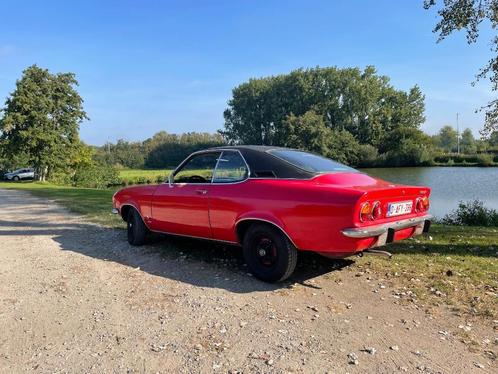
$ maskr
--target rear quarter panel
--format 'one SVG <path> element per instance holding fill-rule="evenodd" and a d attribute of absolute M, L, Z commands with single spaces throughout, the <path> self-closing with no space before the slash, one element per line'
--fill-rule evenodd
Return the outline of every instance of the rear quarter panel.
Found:
<path fill-rule="evenodd" d="M 283 229 L 299 249 L 322 251 L 329 250 L 345 239 L 340 230 L 353 224 L 353 216 L 356 202 L 363 192 L 315 184 L 312 180 L 292 180 L 250 179 L 241 183 L 224 185 L 220 184 L 210 186 L 209 201 L 212 234 L 215 239 L 238 242 L 235 225 L 242 220 L 253 219 L 259 219 L 271 222 Z"/>

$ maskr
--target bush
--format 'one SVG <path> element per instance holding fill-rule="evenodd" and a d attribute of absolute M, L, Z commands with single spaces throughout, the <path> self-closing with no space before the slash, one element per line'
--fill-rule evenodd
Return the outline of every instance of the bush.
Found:
<path fill-rule="evenodd" d="M 489 209 L 484 207 L 483 201 L 475 200 L 468 202 L 460 202 L 458 208 L 445 216 L 442 220 L 442 224 L 455 225 L 478 226 L 491 226 L 498 227 L 498 212 L 493 209 Z"/>
<path fill-rule="evenodd" d="M 79 187 L 100 188 L 106 188 L 110 186 L 121 185 L 123 182 L 119 179 L 119 175 L 117 170 L 113 167 L 108 165 L 95 165 L 87 167 L 76 170 L 71 185 Z"/>
<path fill-rule="evenodd" d="M 379 155 L 377 149 L 373 146 L 369 144 L 361 144 L 359 147 L 358 157 L 358 161 L 357 166 L 360 167 L 371 167 L 375 166 L 378 160 Z"/>
<path fill-rule="evenodd" d="M 479 166 L 489 166 L 493 165 L 493 159 L 492 155 L 484 153 L 483 154 L 479 154 L 477 157 L 477 162 Z"/>
<path fill-rule="evenodd" d="M 480 166 L 489 166 L 493 165 L 493 162 L 498 162 L 498 157 L 488 153 L 470 154 L 461 154 L 451 153 L 449 154 L 444 154 L 438 155 L 434 157 L 434 161 L 438 163 L 444 163 L 449 164 L 450 162 L 454 163 L 463 164 L 476 164 Z"/>
<path fill-rule="evenodd" d="M 53 183 L 57 185 L 71 185 L 72 183 L 72 178 L 71 174 L 67 171 L 58 171 L 56 172 L 51 174 L 49 179 L 51 183 Z"/>
<path fill-rule="evenodd" d="M 431 150 L 425 146 L 409 140 L 401 143 L 401 147 L 398 149 L 389 151 L 382 155 L 381 160 L 386 166 L 391 166 L 395 167 L 400 166 L 426 166 L 432 163 L 432 158 Z"/>

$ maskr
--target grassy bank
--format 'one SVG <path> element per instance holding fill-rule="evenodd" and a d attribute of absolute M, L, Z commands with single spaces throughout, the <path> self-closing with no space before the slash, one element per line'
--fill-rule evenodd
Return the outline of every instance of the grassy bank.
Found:
<path fill-rule="evenodd" d="M 141 184 L 160 183 L 164 181 L 167 177 L 170 174 L 171 170 L 142 169 L 123 169 L 119 171 L 119 177 L 124 185 L 137 184 Z"/>
<path fill-rule="evenodd" d="M 122 226 L 121 220 L 115 215 L 111 213 L 112 205 L 112 199 L 115 189 L 101 189 L 79 188 L 60 186 L 47 183 L 31 182 L 0 182 L 0 188 L 22 190 L 29 192 L 36 196 L 47 198 L 55 201 L 69 210 L 75 213 L 82 214 L 90 220 L 94 222 L 108 226 Z"/>
<path fill-rule="evenodd" d="M 423 302 L 430 306 L 442 303 L 448 304 L 458 313 L 488 317 L 494 319 L 498 318 L 498 228 L 458 226 L 432 225 L 430 236 L 422 236 L 393 244 L 387 248 L 395 255 L 392 260 L 370 256 L 358 260 L 358 265 L 366 270 L 384 274 L 388 281 L 399 288 L 400 292 L 396 296 L 407 302 Z"/>
<path fill-rule="evenodd" d="M 382 275 L 394 286 L 399 288 L 400 292 L 395 296 L 407 302 L 421 302 L 431 305 L 442 303 L 451 305 L 456 312 L 498 319 L 497 301 L 498 295 L 498 228 L 433 225 L 430 236 L 407 240 L 388 247 L 395 255 L 393 260 L 369 256 L 356 260 L 356 266 L 360 272 L 374 272 Z M 110 213 L 113 190 L 101 190 L 81 188 L 62 187 L 44 183 L 14 183 L 0 182 L 0 188 L 25 190 L 37 196 L 48 198 L 57 202 L 72 211 L 84 215 L 91 221 L 114 227 L 123 227 L 121 220 Z"/>

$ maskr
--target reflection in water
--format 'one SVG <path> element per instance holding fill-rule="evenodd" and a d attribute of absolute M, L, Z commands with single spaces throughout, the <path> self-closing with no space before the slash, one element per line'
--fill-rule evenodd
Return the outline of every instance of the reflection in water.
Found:
<path fill-rule="evenodd" d="M 483 201 L 485 206 L 489 208 L 498 209 L 498 167 L 419 167 L 415 168 L 381 168 L 361 169 L 361 171 L 388 181 L 403 184 L 412 185 L 427 186 L 432 189 L 431 198 L 431 213 L 438 217 L 443 216 L 457 207 L 459 201 L 466 201 L 478 199 Z"/>

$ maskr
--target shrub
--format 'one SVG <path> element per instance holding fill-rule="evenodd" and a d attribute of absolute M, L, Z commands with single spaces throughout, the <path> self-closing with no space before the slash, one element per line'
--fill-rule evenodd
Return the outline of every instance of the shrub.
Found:
<path fill-rule="evenodd" d="M 455 225 L 478 226 L 498 226 L 498 212 L 493 209 L 489 209 L 485 207 L 482 201 L 474 200 L 475 201 L 464 202 L 460 202 L 458 208 L 445 216 L 442 220 L 442 224 Z"/>
<path fill-rule="evenodd" d="M 370 167 L 375 166 L 375 165 L 378 161 L 379 156 L 378 153 L 377 149 L 373 146 L 369 144 L 361 144 L 359 147 L 358 157 L 358 161 L 357 166 L 362 167 Z"/>
<path fill-rule="evenodd" d="M 103 188 L 116 185 L 120 185 L 123 183 L 119 178 L 118 171 L 114 167 L 107 165 L 94 165 L 87 167 L 78 169 L 74 174 L 72 184 L 78 187 Z"/>
<path fill-rule="evenodd" d="M 137 178 L 136 181 L 137 184 L 146 184 L 147 182 L 147 181 L 146 177 L 142 176 L 141 176 Z"/>
<path fill-rule="evenodd" d="M 477 157 L 477 162 L 479 166 L 489 166 L 493 165 L 493 159 L 492 155 L 484 153 L 483 154 L 479 154 Z"/>
<path fill-rule="evenodd" d="M 56 172 L 51 174 L 49 179 L 51 183 L 58 185 L 71 185 L 72 183 L 72 178 L 71 174 L 67 171 L 58 171 Z"/>
<path fill-rule="evenodd" d="M 156 178 L 156 183 L 160 184 L 164 182 L 166 178 L 165 176 L 158 175 Z"/>
<path fill-rule="evenodd" d="M 409 140 L 408 141 L 402 142 L 402 146 L 398 149 L 389 151 L 382 155 L 382 159 L 387 166 L 417 166 L 430 165 L 433 158 L 430 149 L 422 144 L 417 144 Z"/>

